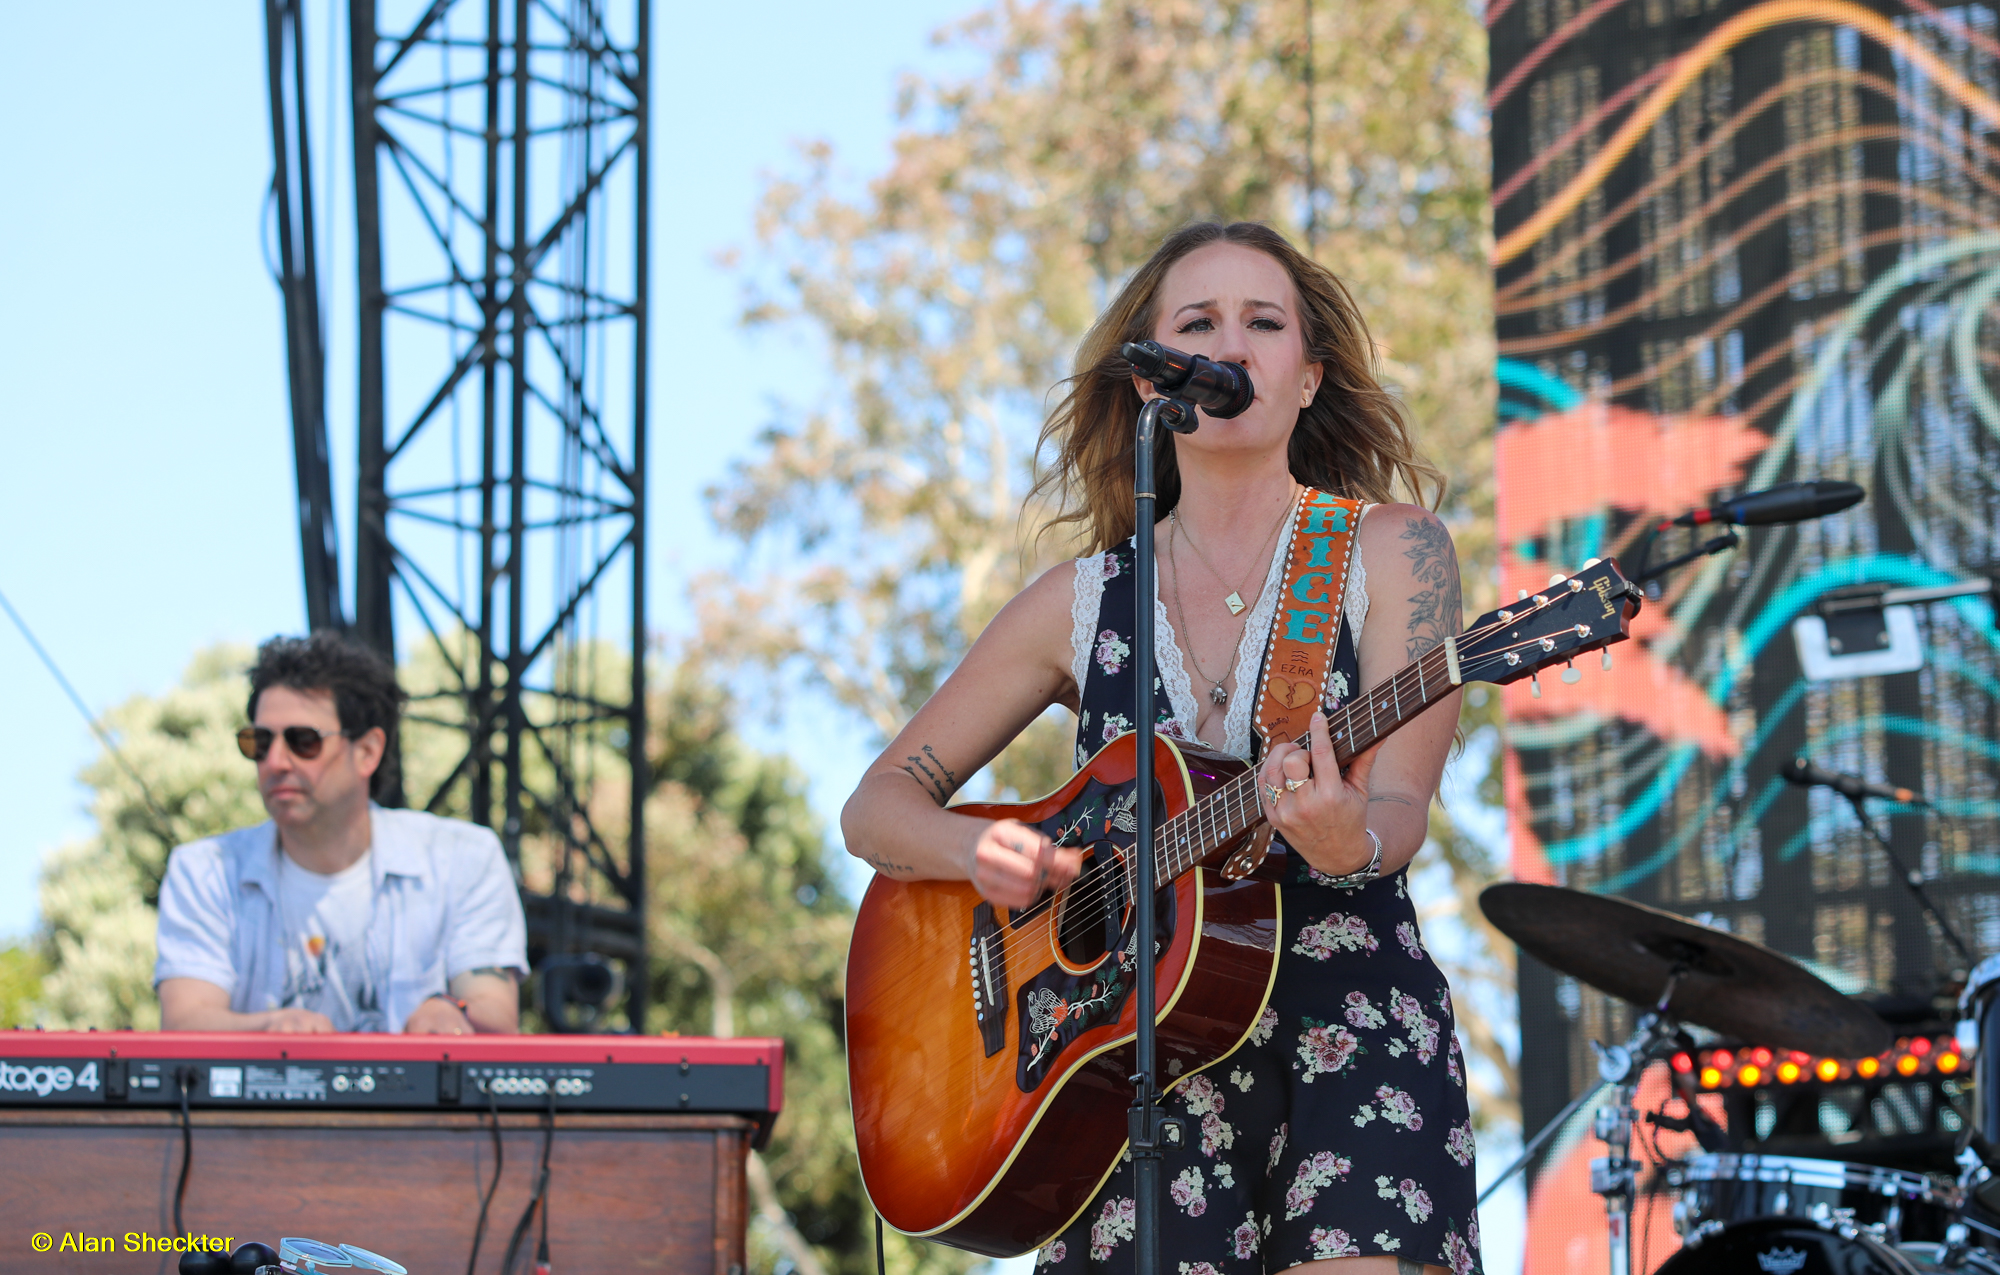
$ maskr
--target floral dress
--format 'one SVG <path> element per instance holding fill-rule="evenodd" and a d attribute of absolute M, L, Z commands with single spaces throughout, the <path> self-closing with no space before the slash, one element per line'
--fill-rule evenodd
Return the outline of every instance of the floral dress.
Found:
<path fill-rule="evenodd" d="M 1472 1130 L 1447 980 L 1424 948 L 1402 871 L 1357 888 L 1333 889 L 1297 855 L 1281 887 L 1282 927 L 1279 967 L 1270 1000 L 1248 1041 L 1233 1054 L 1173 1088 L 1165 1105 L 1200 1136 L 1165 1153 L 1160 1215 L 1162 1270 L 1180 1275 L 1259 1275 L 1318 1259 L 1384 1254 L 1442 1266 L 1458 1275 L 1480 1270 Z M 1130 656 L 1135 594 L 1130 543 L 1079 564 L 1078 612 L 1080 713 L 1078 751 L 1085 758 L 1102 746 L 1109 723 L 1126 723 L 1135 690 Z M 1075 1223 L 1038 1253 L 1038 1275 L 1129 1271 L 1132 1267 L 1135 1207 L 1130 1159 L 1122 1161 Z M 1350 607 L 1329 676 L 1330 706 L 1359 682 Z M 1193 728 L 1177 716 L 1165 681 L 1155 691 L 1160 733 L 1186 741 Z M 1161 626 L 1159 662 L 1167 680 L 1186 677 L 1170 628 Z M 1239 670 L 1238 688 L 1257 684 Z M 1260 635 L 1244 644 L 1263 650 Z"/>

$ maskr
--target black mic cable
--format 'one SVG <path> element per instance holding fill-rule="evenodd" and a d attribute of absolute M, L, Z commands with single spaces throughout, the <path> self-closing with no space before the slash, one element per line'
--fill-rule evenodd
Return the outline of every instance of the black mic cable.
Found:
<path fill-rule="evenodd" d="M 496 1096 L 489 1082 L 481 1087 L 487 1097 L 495 1161 L 493 1175 L 482 1197 L 466 1275 L 476 1275 L 477 1261 L 487 1223 L 491 1203 L 500 1181 L 504 1164 L 504 1149 Z"/>
<path fill-rule="evenodd" d="M 1873 838 L 1920 907 L 1930 918 L 1944 938 L 1965 962 L 1968 971 L 1974 963 L 1970 950 L 1925 890 L 1923 872 L 1908 867 L 1898 854 L 1889 838 L 1878 826 L 1864 803 L 1871 796 L 1925 806 L 1929 804 L 1909 790 L 1874 784 L 1859 777 L 1824 771 L 1802 758 L 1795 759 L 1780 769 L 1780 775 L 1789 782 L 1803 787 L 1826 786 L 1846 796 L 1865 831 Z"/>
<path fill-rule="evenodd" d="M 501 1275 L 514 1275 L 518 1253 L 540 1210 L 545 1226 L 550 1176 L 550 1156 L 555 1128 L 555 1093 L 552 1080 L 547 1092 L 547 1105 L 542 1114 L 543 1136 L 539 1170 L 536 1177 L 534 1190 L 514 1230 L 501 1265 Z M 547 1264 L 546 1233 L 545 1228 L 538 1264 Z"/>
<path fill-rule="evenodd" d="M 187 1234 L 183 1221 L 183 1202 L 188 1183 L 192 1156 L 190 1093 L 195 1074 L 193 1067 L 183 1066 L 176 1069 L 175 1078 L 179 1091 L 180 1120 L 183 1137 L 183 1159 L 174 1196 L 173 1217 L 177 1239 L 185 1239 Z"/>

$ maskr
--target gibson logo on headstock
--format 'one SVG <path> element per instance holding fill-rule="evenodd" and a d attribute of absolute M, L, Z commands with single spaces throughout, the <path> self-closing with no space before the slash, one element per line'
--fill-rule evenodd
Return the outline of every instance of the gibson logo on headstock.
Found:
<path fill-rule="evenodd" d="M 1605 573 L 1592 582 L 1591 589 L 1598 597 L 1603 607 L 1601 618 L 1611 618 L 1618 613 L 1618 605 L 1611 601 L 1612 585 L 1610 576 Z"/>

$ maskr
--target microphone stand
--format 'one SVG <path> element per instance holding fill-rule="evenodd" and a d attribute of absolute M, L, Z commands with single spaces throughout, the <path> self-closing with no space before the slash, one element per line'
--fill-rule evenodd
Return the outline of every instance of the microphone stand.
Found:
<path fill-rule="evenodd" d="M 1135 447 L 1135 607 L 1134 643 L 1136 755 L 1135 912 L 1135 995 L 1137 1002 L 1133 1099 L 1128 1111 L 1128 1138 L 1134 1173 L 1136 1275 L 1155 1275 L 1160 1270 L 1159 1221 L 1164 1142 L 1179 1143 L 1180 1126 L 1159 1110 L 1160 1093 L 1156 1080 L 1155 812 L 1154 807 L 1156 542 L 1155 439 L 1160 426 L 1181 433 L 1193 433 L 1200 423 L 1193 403 L 1165 396 L 1148 399 L 1138 416 Z"/>
<path fill-rule="evenodd" d="M 1654 566 L 1648 564 L 1653 541 L 1660 529 L 1647 532 L 1639 547 L 1631 579 L 1633 583 L 1643 586 L 1688 563 L 1739 545 L 1742 537 L 1733 528 L 1692 550 Z M 1657 594 L 1649 591 L 1647 596 L 1657 599 Z"/>
<path fill-rule="evenodd" d="M 1925 913 L 1935 924 L 1969 969 L 1975 964 L 1974 959 L 1947 919 L 1930 898 L 1924 887 L 1921 872 L 1907 868 L 1895 850 L 1890 840 L 1877 826 L 1865 804 L 1865 795 L 1845 792 L 1861 825 L 1879 845 L 1895 871 Z"/>

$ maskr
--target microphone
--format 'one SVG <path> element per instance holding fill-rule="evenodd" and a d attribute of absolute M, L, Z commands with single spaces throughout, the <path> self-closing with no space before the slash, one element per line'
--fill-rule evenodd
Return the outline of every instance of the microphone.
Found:
<path fill-rule="evenodd" d="M 1830 788 L 1851 799 L 1873 797 L 1928 808 L 1931 803 L 1909 789 L 1874 783 L 1857 776 L 1828 771 L 1813 764 L 1803 757 L 1796 757 L 1778 772 L 1784 780 L 1802 787 L 1822 786 Z"/>
<path fill-rule="evenodd" d="M 1139 376 L 1151 382 L 1163 394 L 1192 402 L 1214 419 L 1227 419 L 1243 413 L 1251 404 L 1255 393 L 1247 369 L 1237 363 L 1217 362 L 1198 355 L 1186 353 L 1149 341 L 1123 344 L 1120 354 L 1131 364 Z"/>
<path fill-rule="evenodd" d="M 1866 491 L 1858 484 L 1836 480 L 1815 480 L 1807 482 L 1787 482 L 1761 491 L 1748 493 L 1702 510 L 1691 511 L 1672 520 L 1672 524 L 1693 527 L 1713 522 L 1737 525 L 1758 525 L 1802 522 L 1826 516 L 1853 506 L 1865 498 Z"/>

